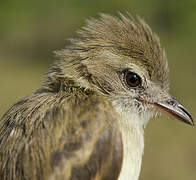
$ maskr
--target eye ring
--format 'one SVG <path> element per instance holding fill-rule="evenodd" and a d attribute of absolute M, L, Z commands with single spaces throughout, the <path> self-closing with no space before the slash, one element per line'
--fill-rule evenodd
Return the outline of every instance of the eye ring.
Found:
<path fill-rule="evenodd" d="M 134 88 L 139 86 L 140 84 L 141 86 L 142 81 L 141 77 L 137 74 L 131 71 L 127 70 L 126 70 L 122 73 L 124 73 L 124 80 L 126 84 L 129 88 Z"/>

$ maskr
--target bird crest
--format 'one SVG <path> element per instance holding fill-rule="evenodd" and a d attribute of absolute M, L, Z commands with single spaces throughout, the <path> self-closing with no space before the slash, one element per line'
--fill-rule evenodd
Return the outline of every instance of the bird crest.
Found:
<path fill-rule="evenodd" d="M 56 52 L 57 56 L 61 58 L 66 63 L 73 63 L 73 61 L 76 65 L 80 57 L 82 62 L 82 60 L 91 59 L 92 56 L 96 56 L 99 51 L 105 49 L 109 50 L 112 54 L 119 55 L 126 57 L 131 57 L 133 62 L 142 66 L 147 70 L 152 81 L 159 83 L 165 88 L 168 89 L 168 67 L 167 60 L 165 52 L 161 47 L 159 39 L 157 35 L 151 31 L 150 27 L 138 16 L 134 17 L 129 14 L 125 16 L 119 12 L 119 17 L 115 17 L 110 15 L 105 14 L 101 14 L 99 19 L 92 18 L 86 21 L 86 25 L 77 32 L 79 37 L 75 39 L 71 39 L 71 45 L 62 50 Z M 80 69 L 86 70 L 84 66 L 79 66 Z"/>

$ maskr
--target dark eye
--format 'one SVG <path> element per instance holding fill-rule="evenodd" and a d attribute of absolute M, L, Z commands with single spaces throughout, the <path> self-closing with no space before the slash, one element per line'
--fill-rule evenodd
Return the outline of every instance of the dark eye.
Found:
<path fill-rule="evenodd" d="M 129 87 L 136 87 L 140 85 L 142 81 L 140 77 L 141 76 L 139 76 L 135 73 L 130 71 L 126 71 L 124 74 L 124 76 L 126 83 Z"/>

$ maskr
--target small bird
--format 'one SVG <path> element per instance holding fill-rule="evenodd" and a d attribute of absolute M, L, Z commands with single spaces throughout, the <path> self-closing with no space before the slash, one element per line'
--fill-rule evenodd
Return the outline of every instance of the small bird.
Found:
<path fill-rule="evenodd" d="M 166 55 L 160 44 L 159 38 L 141 18 L 121 14 L 115 17 L 107 14 L 101 14 L 99 19 L 93 19 L 87 20 L 87 24 L 77 32 L 77 37 L 70 40 L 70 45 L 61 50 L 56 52 L 57 59 L 47 72 L 42 86 L 35 92 L 13 105 L 2 118 L 0 122 L 0 174 L 1 180 L 125 180 L 138 180 L 140 172 L 144 145 L 144 129 L 150 118 L 157 115 L 161 110 L 186 123 L 193 125 L 193 119 L 186 109 L 169 93 L 168 66 Z"/>

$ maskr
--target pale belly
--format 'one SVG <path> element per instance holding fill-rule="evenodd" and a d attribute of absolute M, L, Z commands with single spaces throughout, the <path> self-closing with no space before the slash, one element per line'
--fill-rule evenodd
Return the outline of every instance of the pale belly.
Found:
<path fill-rule="evenodd" d="M 112 101 L 113 104 L 116 109 L 116 110 L 119 115 L 119 124 L 121 129 L 123 142 L 123 161 L 121 171 L 118 180 L 138 180 L 139 178 L 141 168 L 143 152 L 144 150 L 144 132 L 143 134 L 144 129 L 143 129 L 149 120 L 150 116 L 151 118 L 151 114 L 147 113 L 141 116 L 137 110 L 138 109 L 133 109 L 128 107 L 126 110 L 123 105 L 121 105 L 120 101 Z"/>
<path fill-rule="evenodd" d="M 123 145 L 124 151 L 123 158 L 123 162 L 121 172 L 119 177 L 118 180 L 138 180 L 140 174 L 142 159 L 143 152 L 144 146 L 144 142 L 143 129 L 138 128 L 134 128 L 129 126 L 130 127 L 123 127 L 122 129 Z"/>

